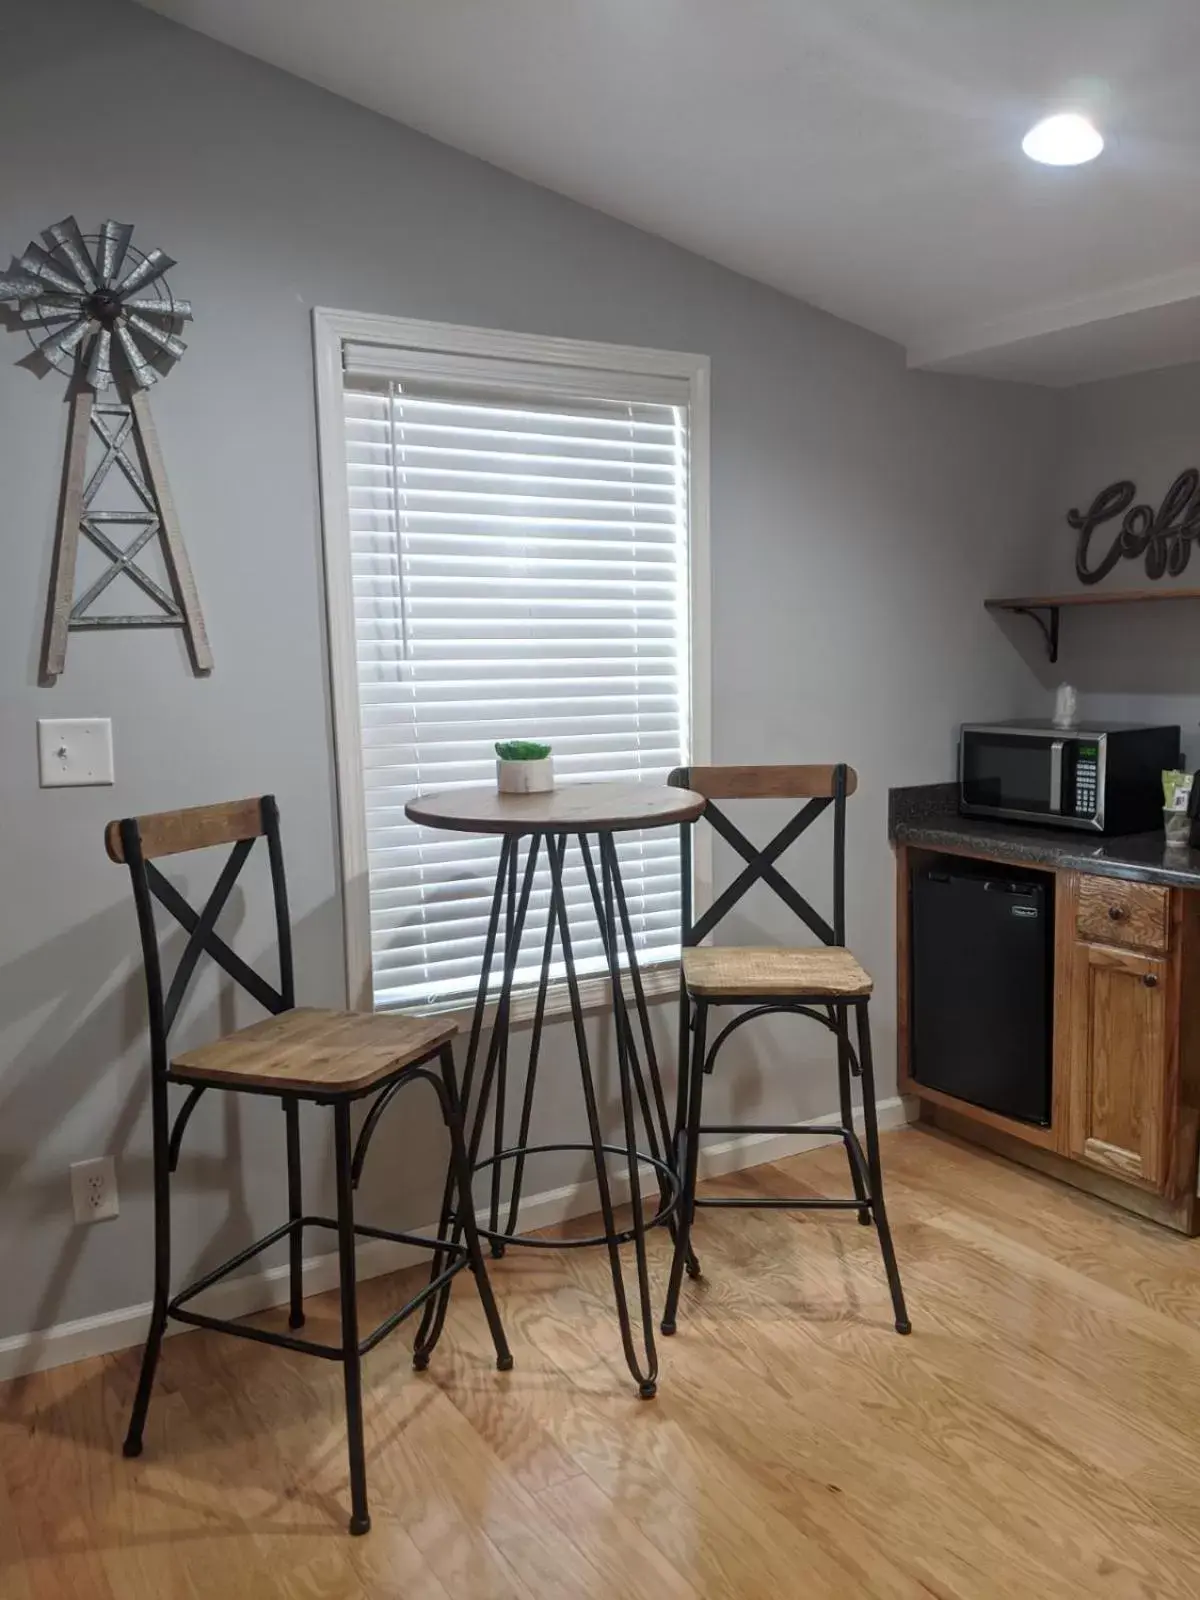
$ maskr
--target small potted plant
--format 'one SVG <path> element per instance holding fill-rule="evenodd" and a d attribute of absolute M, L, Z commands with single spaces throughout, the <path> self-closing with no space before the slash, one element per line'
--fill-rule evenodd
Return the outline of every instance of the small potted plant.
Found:
<path fill-rule="evenodd" d="M 497 785 L 499 792 L 519 794 L 547 792 L 554 788 L 553 760 L 550 745 L 525 739 L 496 742 L 497 764 Z"/>

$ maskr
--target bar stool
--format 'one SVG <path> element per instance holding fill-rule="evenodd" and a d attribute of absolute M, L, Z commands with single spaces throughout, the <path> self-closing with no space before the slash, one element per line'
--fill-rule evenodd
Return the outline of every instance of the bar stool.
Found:
<path fill-rule="evenodd" d="M 491 1332 L 500 1371 L 513 1366 L 476 1232 L 451 1039 L 456 1027 L 442 1018 L 296 1008 L 288 905 L 277 806 L 272 795 L 238 801 L 114 821 L 106 829 L 107 854 L 130 871 L 143 952 L 149 1012 L 154 1180 L 155 1279 L 151 1323 L 123 1454 L 141 1455 L 146 1414 L 168 1319 L 340 1362 L 343 1367 L 352 1507 L 351 1534 L 368 1532 L 360 1359 L 432 1296 L 438 1296 L 464 1266 L 471 1267 Z M 174 1295 L 170 1292 L 170 1179 L 177 1165 L 184 1133 L 200 1098 L 209 1089 L 278 1097 L 285 1114 L 289 1220 Z M 420 1079 L 433 1087 L 450 1136 L 451 1190 L 459 1199 L 436 1239 L 355 1223 L 353 1197 L 378 1120 L 400 1090 Z M 342 1341 L 336 1345 L 280 1334 L 190 1310 L 192 1299 L 278 1241 L 289 1240 L 290 1328 L 303 1327 L 303 1237 L 305 1228 L 334 1229 L 338 1237 Z M 355 1238 L 383 1238 L 433 1250 L 441 1269 L 422 1290 L 362 1339 L 357 1328 Z M 279 966 L 278 988 L 261 977 L 214 930 L 253 845 L 260 836 L 266 840 L 273 890 Z M 203 952 L 271 1015 L 207 1045 L 168 1057 L 168 1038 Z M 303 1100 L 333 1109 L 336 1182 L 336 1217 L 303 1213 L 298 1109 Z M 206 904 L 198 914 L 154 863 L 156 859 L 223 844 L 233 845 Z M 153 901 L 157 900 L 190 936 L 165 992 Z M 355 1142 L 351 1139 L 351 1105 L 371 1093 L 376 1096 Z M 441 1325 L 418 1343 L 416 1365 L 425 1366 Z M 171 1122 L 168 1091 L 175 1084 L 188 1091 Z"/>
<path fill-rule="evenodd" d="M 682 1180 L 680 1209 L 662 1332 L 674 1334 L 683 1272 L 698 1278 L 701 1269 L 690 1245 L 696 1207 L 762 1207 L 856 1212 L 860 1223 L 876 1227 L 892 1299 L 897 1333 L 911 1332 L 884 1202 L 868 1009 L 873 982 L 845 945 L 845 815 L 847 798 L 858 786 L 853 768 L 838 766 L 693 767 L 674 770 L 668 781 L 706 796 L 705 817 L 747 865 L 708 909 L 693 921 L 691 894 L 691 826 L 681 828 L 683 893 L 678 1102 L 676 1118 L 676 1161 Z M 758 1017 L 779 1014 L 808 1017 L 826 1027 L 837 1039 L 840 1126 L 854 1198 L 792 1198 L 696 1197 L 699 1144 L 702 1134 L 803 1133 L 829 1136 L 828 1124 L 708 1125 L 702 1122 L 703 1085 L 725 1040 L 737 1029 Z M 759 881 L 772 890 L 822 943 L 806 948 L 700 947 L 700 943 Z M 833 921 L 831 926 L 776 868 L 775 861 L 832 805 L 833 813 Z M 757 849 L 714 802 L 721 799 L 799 799 L 807 802 L 762 850 Z M 853 1125 L 851 1075 L 862 1077 L 865 1155 Z M 710 1008 L 743 1007 L 707 1045 Z M 855 1014 L 857 1051 L 849 1039 L 849 1012 Z"/>

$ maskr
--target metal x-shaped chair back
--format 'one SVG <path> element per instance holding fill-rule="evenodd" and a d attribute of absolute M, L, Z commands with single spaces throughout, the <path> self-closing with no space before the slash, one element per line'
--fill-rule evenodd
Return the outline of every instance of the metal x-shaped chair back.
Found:
<path fill-rule="evenodd" d="M 763 883 L 826 945 L 841 946 L 845 944 L 845 829 L 846 799 L 858 788 L 856 771 L 843 763 L 835 765 L 690 767 L 673 770 L 667 782 L 704 795 L 708 802 L 703 816 L 747 864 L 707 910 L 693 921 L 691 886 L 691 828 L 682 828 L 683 886 L 682 943 L 686 946 L 699 944 L 757 883 Z M 833 918 L 831 924 L 776 868 L 777 859 L 830 807 L 833 811 Z M 764 848 L 756 847 L 715 803 L 719 799 L 803 799 L 807 802 Z"/>
<path fill-rule="evenodd" d="M 270 1014 L 294 1008 L 293 960 L 286 885 L 276 800 L 269 796 L 129 818 L 109 823 L 104 837 L 109 858 L 130 870 L 143 952 L 149 1011 L 152 1070 L 165 1075 L 169 1062 L 167 1042 L 202 954 L 206 953 Z M 279 970 L 278 988 L 261 976 L 216 933 L 216 923 L 258 838 L 265 838 L 269 855 L 276 921 Z M 197 912 L 154 863 L 156 859 L 229 843 L 231 851 L 203 908 Z M 154 904 L 157 899 L 190 936 L 169 983 L 165 988 Z"/>

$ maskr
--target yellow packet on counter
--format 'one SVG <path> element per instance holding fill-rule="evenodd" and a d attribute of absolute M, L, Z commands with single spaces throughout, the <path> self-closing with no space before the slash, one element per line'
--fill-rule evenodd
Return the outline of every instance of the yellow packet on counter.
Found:
<path fill-rule="evenodd" d="M 1189 773 L 1177 770 L 1162 771 L 1162 777 L 1164 796 L 1164 810 L 1168 812 L 1187 812 L 1194 777 Z"/>
<path fill-rule="evenodd" d="M 1193 775 L 1177 770 L 1162 772 L 1164 799 L 1164 820 L 1165 842 L 1170 847 L 1187 847 L 1190 838 L 1191 820 L 1188 811 L 1193 783 Z"/>

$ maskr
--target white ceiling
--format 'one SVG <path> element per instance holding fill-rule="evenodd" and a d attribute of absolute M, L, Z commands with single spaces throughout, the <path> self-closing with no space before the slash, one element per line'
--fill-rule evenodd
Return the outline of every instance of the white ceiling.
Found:
<path fill-rule="evenodd" d="M 142 0 L 155 10 L 500 166 L 648 230 L 904 344 L 911 365 L 1060 385 L 1200 357 L 1200 0 L 437 0 Z M 1109 143 L 1094 165 L 1073 169 L 1038 168 L 1020 154 L 1020 137 L 1038 117 L 1065 106 L 1090 111 Z"/>

